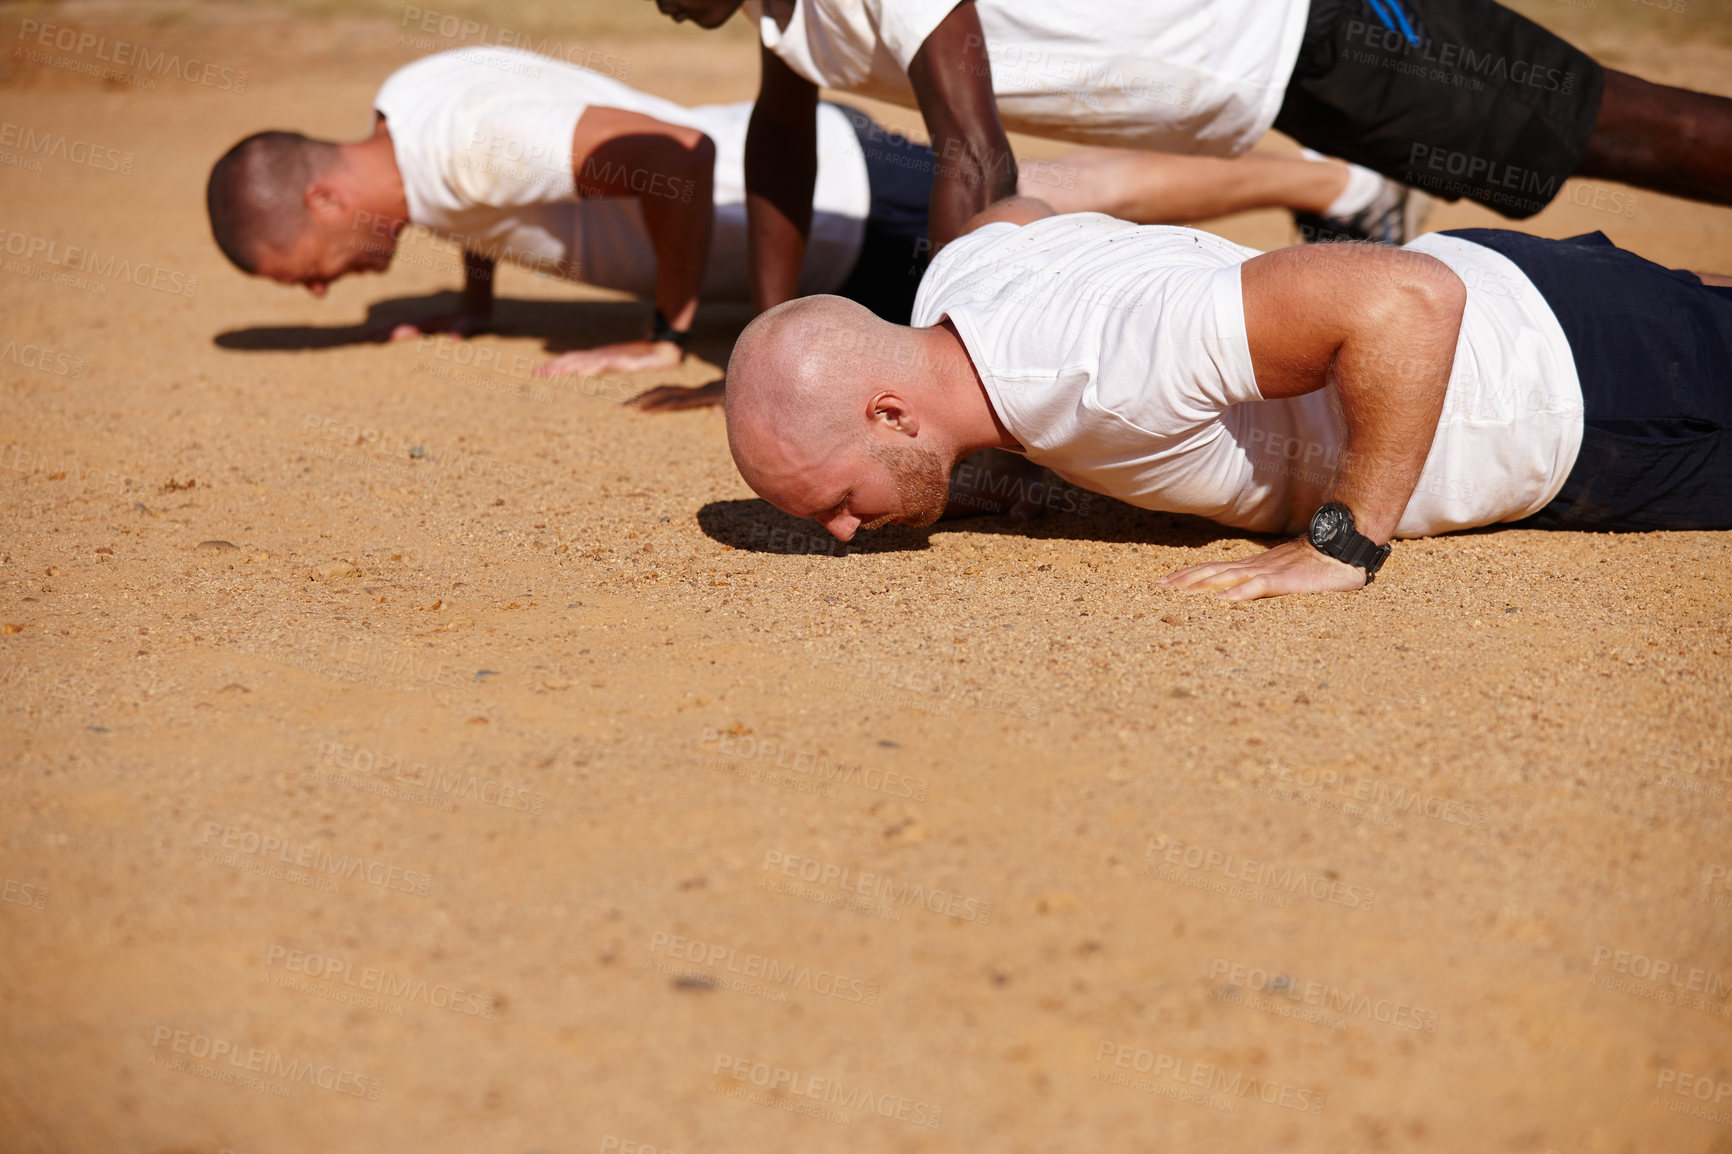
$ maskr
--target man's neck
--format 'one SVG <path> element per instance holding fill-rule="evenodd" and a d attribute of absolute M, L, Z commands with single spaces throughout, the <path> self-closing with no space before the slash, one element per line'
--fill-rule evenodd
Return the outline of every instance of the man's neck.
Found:
<path fill-rule="evenodd" d="M 409 213 L 403 179 L 396 160 L 393 140 L 382 116 L 376 123 L 374 133 L 364 140 L 341 145 L 343 161 L 353 177 L 355 192 L 361 209 L 391 223 L 393 233 L 408 223 Z"/>
<path fill-rule="evenodd" d="M 934 379 L 945 400 L 947 422 L 955 431 L 958 460 L 972 452 L 987 448 L 1022 449 L 1021 445 L 1000 419 L 965 343 L 950 320 L 946 318 L 927 332 L 935 358 Z"/>

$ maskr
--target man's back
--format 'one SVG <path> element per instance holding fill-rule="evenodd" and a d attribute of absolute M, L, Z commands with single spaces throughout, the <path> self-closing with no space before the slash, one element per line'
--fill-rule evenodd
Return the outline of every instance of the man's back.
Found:
<path fill-rule="evenodd" d="M 714 196 L 716 215 L 705 295 L 743 299 L 746 261 L 743 153 L 749 104 L 684 107 L 578 66 L 508 48 L 470 48 L 428 56 L 397 71 L 382 85 L 374 104 L 389 125 L 413 223 L 473 244 L 474 250 L 603 287 L 645 294 L 655 286 L 655 255 L 636 199 L 582 199 L 583 173 L 573 174 L 571 144 L 577 121 L 589 106 L 624 109 L 703 131 L 716 145 Z M 870 197 L 863 158 L 853 130 L 839 109 L 825 108 L 819 123 L 821 158 L 811 250 L 807 262 L 812 291 L 832 291 L 844 281 L 857 256 Z M 642 195 L 680 198 L 682 188 L 645 172 Z"/>

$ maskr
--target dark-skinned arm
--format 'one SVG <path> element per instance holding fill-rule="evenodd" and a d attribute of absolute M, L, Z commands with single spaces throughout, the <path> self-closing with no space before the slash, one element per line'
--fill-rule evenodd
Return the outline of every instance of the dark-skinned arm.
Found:
<path fill-rule="evenodd" d="M 817 168 L 817 87 L 796 73 L 767 47 L 760 46 L 761 68 L 760 90 L 749 121 L 745 153 L 745 166 L 752 303 L 759 312 L 796 297 L 812 215 Z"/>
<path fill-rule="evenodd" d="M 938 161 L 930 202 L 929 237 L 934 253 L 963 232 L 965 223 L 999 199 L 1016 195 L 1017 179 L 1015 159 L 998 114 L 984 33 L 973 0 L 962 0 L 931 33 L 910 62 L 909 76 Z"/>
<path fill-rule="evenodd" d="M 1296 397 L 1335 384 L 1346 436 L 1338 475 L 1322 499 L 1340 501 L 1352 511 L 1359 532 L 1380 544 L 1390 541 L 1421 476 L 1445 401 L 1466 301 L 1466 286 L 1450 268 L 1430 256 L 1386 247 L 1342 244 L 1294 247 L 1264 254 L 1245 263 L 1241 274 L 1246 333 L 1259 392 L 1266 399 Z M 1167 576 L 1165 584 L 1215 592 L 1224 599 L 1239 600 L 1290 593 L 1357 590 L 1365 584 L 1365 572 L 1315 551 L 1303 536 L 1245 560 L 1192 566 Z"/>
<path fill-rule="evenodd" d="M 493 280 L 497 262 L 492 258 L 465 248 L 463 255 L 465 274 L 465 283 L 461 298 L 461 314 L 470 318 L 482 329 L 490 326 L 494 303 Z"/>

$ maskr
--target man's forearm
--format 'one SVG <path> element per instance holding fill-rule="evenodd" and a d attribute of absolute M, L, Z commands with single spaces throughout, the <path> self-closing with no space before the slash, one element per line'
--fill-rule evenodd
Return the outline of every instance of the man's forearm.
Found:
<path fill-rule="evenodd" d="M 714 214 L 713 199 L 714 146 L 706 136 L 698 147 L 690 150 L 669 148 L 666 163 L 674 179 L 670 181 L 668 195 L 645 195 L 640 201 L 657 260 L 656 306 L 675 331 L 686 332 L 693 322 L 707 267 Z"/>
<path fill-rule="evenodd" d="M 961 0 L 933 30 L 910 62 L 908 74 L 936 152 L 936 171 L 929 209 L 929 236 L 933 253 L 960 235 L 966 222 L 996 201 L 1016 194 L 1016 162 L 998 114 L 987 42 L 973 0 Z"/>
<path fill-rule="evenodd" d="M 793 132 L 789 141 L 772 125 L 763 123 L 754 110 L 746 147 L 747 219 L 752 299 L 755 310 L 761 311 L 797 297 L 800 276 L 811 219 L 817 165 L 815 124 L 810 134 Z"/>
<path fill-rule="evenodd" d="M 1380 544 L 1391 539 L 1423 472 L 1445 401 L 1459 335 L 1465 290 L 1453 273 L 1442 270 L 1448 281 L 1435 277 L 1390 286 L 1387 307 L 1375 320 L 1359 329 L 1342 344 L 1331 370 L 1346 430 L 1346 441 L 1331 496 L 1352 509 L 1359 531 Z"/>
<path fill-rule="evenodd" d="M 997 201 L 1017 194 L 1017 179 L 1014 157 L 1007 146 L 1001 148 L 987 139 L 968 144 L 954 136 L 942 141 L 934 140 L 937 163 L 930 204 L 929 235 L 933 253 L 961 234 L 967 221 Z"/>

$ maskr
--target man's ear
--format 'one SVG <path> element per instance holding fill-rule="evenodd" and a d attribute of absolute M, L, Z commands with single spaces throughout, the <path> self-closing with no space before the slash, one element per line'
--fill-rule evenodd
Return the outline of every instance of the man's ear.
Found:
<path fill-rule="evenodd" d="M 348 213 L 349 207 L 347 192 L 340 186 L 328 180 L 316 180 L 306 187 L 303 194 L 303 202 L 310 216 L 316 220 L 323 222 L 345 217 Z"/>
<path fill-rule="evenodd" d="M 880 424 L 909 437 L 918 436 L 920 419 L 908 402 L 896 392 L 884 391 L 875 395 L 869 403 L 868 418 L 871 423 Z"/>

